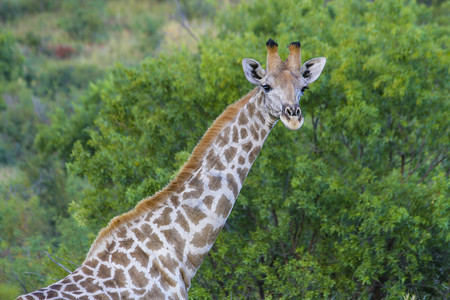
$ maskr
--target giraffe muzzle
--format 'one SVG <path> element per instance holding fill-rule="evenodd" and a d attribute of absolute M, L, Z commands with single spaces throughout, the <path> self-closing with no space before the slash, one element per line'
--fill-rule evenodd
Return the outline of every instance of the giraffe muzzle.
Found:
<path fill-rule="evenodd" d="M 283 123 L 285 127 L 291 130 L 297 130 L 302 126 L 304 119 L 300 108 L 298 104 L 293 105 L 289 105 L 283 104 L 282 108 L 282 112 L 280 118 Z"/>

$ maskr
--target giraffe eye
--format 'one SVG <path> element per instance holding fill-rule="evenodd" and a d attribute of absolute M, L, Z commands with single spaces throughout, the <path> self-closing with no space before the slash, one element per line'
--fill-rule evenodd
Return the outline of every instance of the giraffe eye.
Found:
<path fill-rule="evenodd" d="M 272 89 L 270 85 L 264 85 L 262 86 L 265 92 L 270 92 Z"/>
<path fill-rule="evenodd" d="M 301 90 L 302 93 L 304 93 L 306 89 L 310 89 L 309 88 L 308 86 L 304 86 Z"/>

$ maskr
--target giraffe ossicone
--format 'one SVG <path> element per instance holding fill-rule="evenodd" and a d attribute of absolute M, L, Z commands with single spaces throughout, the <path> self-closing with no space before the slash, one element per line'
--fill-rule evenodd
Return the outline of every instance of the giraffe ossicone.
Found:
<path fill-rule="evenodd" d="M 18 299 L 160 299 L 186 299 L 192 278 L 215 241 L 230 213 L 246 177 L 273 126 L 280 119 L 288 129 L 298 130 L 305 121 L 298 102 L 306 88 L 320 76 L 326 62 L 324 57 L 314 58 L 301 65 L 301 47 L 299 41 L 289 44 L 289 56 L 283 62 L 278 53 L 278 45 L 270 38 L 267 44 L 267 69 L 263 69 L 257 60 L 244 58 L 242 63 L 246 79 L 257 86 L 248 94 L 227 108 L 214 122 L 194 149 L 192 155 L 173 181 L 155 195 L 144 199 L 131 211 L 115 218 L 99 233 L 82 265 L 73 272 L 53 285 L 23 296 Z"/>

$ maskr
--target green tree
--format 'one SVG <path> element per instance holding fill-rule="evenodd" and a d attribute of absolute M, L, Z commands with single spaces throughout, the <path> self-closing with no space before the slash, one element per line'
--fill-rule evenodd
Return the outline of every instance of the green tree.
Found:
<path fill-rule="evenodd" d="M 324 56 L 329 59 L 322 75 L 299 103 L 307 119 L 300 132 L 288 132 L 280 123 L 275 127 L 250 173 L 226 226 L 196 276 L 190 294 L 192 298 L 217 298 L 230 297 L 253 298 L 398 298 L 410 291 L 420 297 L 441 297 L 447 292 L 442 284 L 449 280 L 449 195 L 448 170 L 449 120 L 448 29 L 441 19 L 433 20 L 434 9 L 410 1 L 392 0 L 371 2 L 361 1 L 263 1 L 240 4 L 225 11 L 217 18 L 218 38 L 201 40 L 196 56 L 184 50 L 161 54 L 135 67 L 115 66 L 107 80 L 92 92 L 95 104 L 90 108 L 88 122 L 71 127 L 70 122 L 55 122 L 56 131 L 64 139 L 55 139 L 52 146 L 67 153 L 74 138 L 79 138 L 73 149 L 73 161 L 68 165 L 71 173 L 85 178 L 89 184 L 79 198 L 73 200 L 71 210 L 76 220 L 96 232 L 113 217 L 130 209 L 142 198 L 154 193 L 168 183 L 207 128 L 226 106 L 251 90 L 242 73 L 240 61 L 244 56 L 264 62 L 263 42 L 271 35 L 281 45 L 300 39 L 304 49 L 303 61 L 316 56 Z M 76 128 L 88 130 L 78 136 Z M 82 117 L 85 104 L 80 104 Z M 75 121 L 83 119 L 74 114 Z"/>
<path fill-rule="evenodd" d="M 449 101 L 448 54 L 444 45 L 448 44 L 448 31 L 430 20 L 431 11 L 422 6 L 401 1 L 365 2 L 360 1 L 304 2 L 294 4 L 288 1 L 260 1 L 250 4 L 240 4 L 232 14 L 226 13 L 220 18 L 225 27 L 220 37 L 227 39 L 234 33 L 252 31 L 263 39 L 273 35 L 286 43 L 300 38 L 307 56 L 327 56 L 328 62 L 322 75 L 300 103 L 308 119 L 300 133 L 291 133 L 278 126 L 273 131 L 253 168 L 228 222 L 228 227 L 220 236 L 210 256 L 198 273 L 191 294 L 198 297 L 223 296 L 306 298 L 329 297 L 399 297 L 407 291 L 440 297 L 448 291 L 441 284 L 448 280 L 448 225 L 449 216 L 448 173 Z"/>

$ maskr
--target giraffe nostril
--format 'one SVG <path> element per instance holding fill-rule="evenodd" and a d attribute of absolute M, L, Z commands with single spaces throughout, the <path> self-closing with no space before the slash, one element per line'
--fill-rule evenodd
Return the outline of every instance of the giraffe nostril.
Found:
<path fill-rule="evenodd" d="M 293 112 L 290 106 L 287 106 L 285 109 L 285 113 L 286 115 L 291 117 L 292 115 L 293 117 Z"/>
<path fill-rule="evenodd" d="M 295 116 L 296 116 L 300 117 L 301 113 L 301 111 L 299 107 L 297 107 L 295 111 Z"/>

